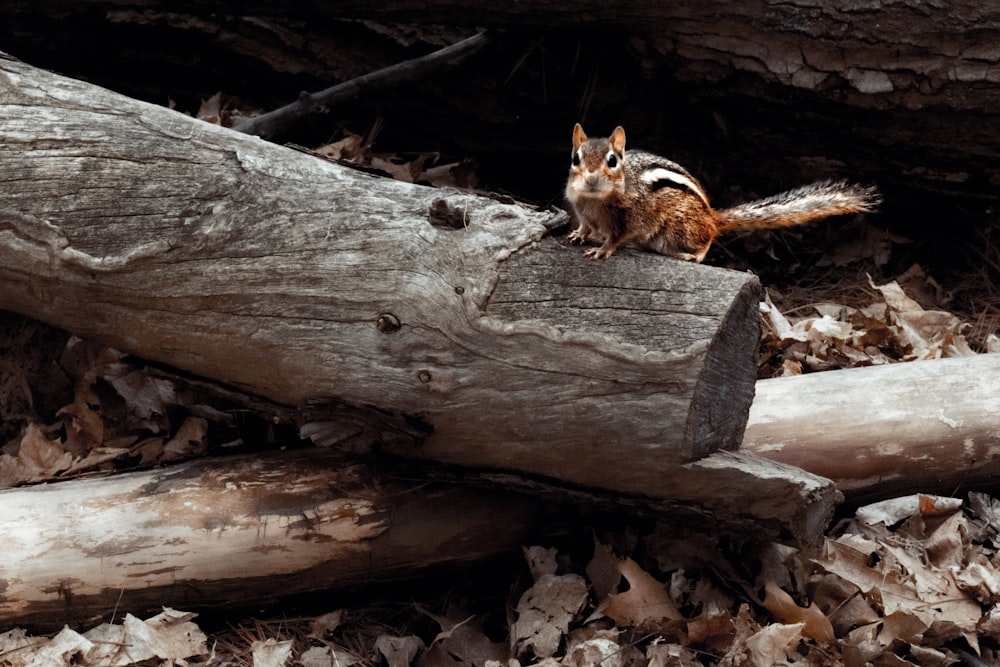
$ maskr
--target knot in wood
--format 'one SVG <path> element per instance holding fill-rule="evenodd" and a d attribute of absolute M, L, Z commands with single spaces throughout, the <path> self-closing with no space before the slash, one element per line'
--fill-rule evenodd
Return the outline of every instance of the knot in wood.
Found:
<path fill-rule="evenodd" d="M 393 334 L 401 328 L 401 324 L 398 318 L 394 315 L 390 313 L 384 313 L 377 318 L 376 327 L 379 332 L 385 334 Z"/>
<path fill-rule="evenodd" d="M 428 219 L 431 225 L 453 229 L 465 229 L 468 225 L 468 216 L 466 211 L 455 206 L 450 203 L 445 199 L 440 198 L 434 200 L 431 204 L 428 211 Z"/>
<path fill-rule="evenodd" d="M 430 382 L 432 378 L 431 373 L 426 370 L 420 370 L 417 375 L 418 379 L 422 384 L 426 384 Z"/>

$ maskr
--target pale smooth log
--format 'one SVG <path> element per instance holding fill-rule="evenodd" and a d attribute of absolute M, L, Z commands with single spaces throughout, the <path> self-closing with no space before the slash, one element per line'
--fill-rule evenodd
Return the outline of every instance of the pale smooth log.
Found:
<path fill-rule="evenodd" d="M 537 502 L 514 494 L 415 481 L 406 483 L 381 476 L 372 466 L 348 463 L 328 450 L 314 450 L 198 460 L 165 468 L 0 491 L 0 554 L 0 624 L 53 629 L 67 623 L 86 625 L 109 619 L 111 612 L 140 614 L 167 606 L 199 609 L 260 604 L 285 596 L 408 575 L 431 565 L 481 559 L 491 555 L 514 552 L 539 530 L 547 511 Z"/>
<path fill-rule="evenodd" d="M 973 488 L 996 488 L 1000 479 L 1000 355 L 992 354 L 834 371 L 759 381 L 741 450 L 798 467 L 833 480 L 850 502 L 863 502 L 916 492 L 962 494 Z"/>
<path fill-rule="evenodd" d="M 229 384 L 285 405 L 334 404 L 400 425 L 401 437 L 380 444 L 398 454 L 471 466 L 539 474 L 574 484 L 669 499 L 677 465 L 739 444 L 753 392 L 759 282 L 751 275 L 626 251 L 603 264 L 546 235 L 549 228 L 566 224 L 566 213 L 376 177 L 25 65 L 12 59 L 0 62 L 0 305 L 140 356 Z"/>

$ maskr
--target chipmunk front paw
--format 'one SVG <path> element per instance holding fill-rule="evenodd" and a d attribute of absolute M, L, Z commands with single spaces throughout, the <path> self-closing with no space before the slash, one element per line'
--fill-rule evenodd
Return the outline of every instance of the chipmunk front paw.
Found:
<path fill-rule="evenodd" d="M 573 244 L 584 244 L 590 236 L 591 233 L 589 229 L 584 229 L 580 227 L 571 232 L 568 238 L 569 242 Z"/>
<path fill-rule="evenodd" d="M 615 248 L 607 248 L 603 245 L 598 248 L 592 248 L 584 252 L 584 256 L 592 260 L 599 261 L 607 260 L 609 258 L 614 254 Z"/>

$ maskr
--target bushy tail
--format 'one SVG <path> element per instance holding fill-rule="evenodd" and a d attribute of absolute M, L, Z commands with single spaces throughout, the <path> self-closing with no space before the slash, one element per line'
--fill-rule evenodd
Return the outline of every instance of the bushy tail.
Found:
<path fill-rule="evenodd" d="M 774 228 L 799 225 L 818 219 L 844 214 L 874 211 L 882 201 L 876 187 L 851 184 L 844 181 L 822 181 L 731 208 L 716 211 L 720 232 Z"/>

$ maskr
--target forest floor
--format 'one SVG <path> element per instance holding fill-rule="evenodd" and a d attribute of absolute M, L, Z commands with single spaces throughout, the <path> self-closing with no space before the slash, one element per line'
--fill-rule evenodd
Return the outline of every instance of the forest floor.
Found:
<path fill-rule="evenodd" d="M 123 611 L 96 628 L 67 628 L 53 636 L 33 636 L 18 628 L 0 634 L 0 665 L 208 665 L 301 666 L 605 665 L 911 665 L 996 664 L 1000 659 L 1000 500 L 975 491 L 959 498 L 914 495 L 843 512 L 819 545 L 795 547 L 711 532 L 677 532 L 664 522 L 634 521 L 622 515 L 573 535 L 545 538 L 503 558 L 434 572 L 432 577 L 286 600 L 239 618 L 170 610 L 144 620 Z M 781 270 L 759 270 L 768 295 L 760 307 L 764 324 L 759 358 L 760 378 L 999 351 L 993 250 L 979 242 L 977 264 L 964 280 L 938 280 L 918 260 L 899 265 L 911 242 L 861 219 L 832 223 L 819 234 L 752 235 L 721 246 L 708 261 L 742 270 L 756 269 L 746 257 L 780 257 Z M 80 474 L 107 474 L 207 455 L 235 436 L 147 393 L 155 383 L 134 381 L 143 363 L 7 314 L 0 337 L 6 368 L 0 379 L 0 487 L 59 481 Z M 360 136 L 347 135 L 316 151 L 328 157 L 359 161 L 409 181 L 458 186 L 471 185 L 469 163 L 437 164 L 435 156 L 374 155 Z"/>

